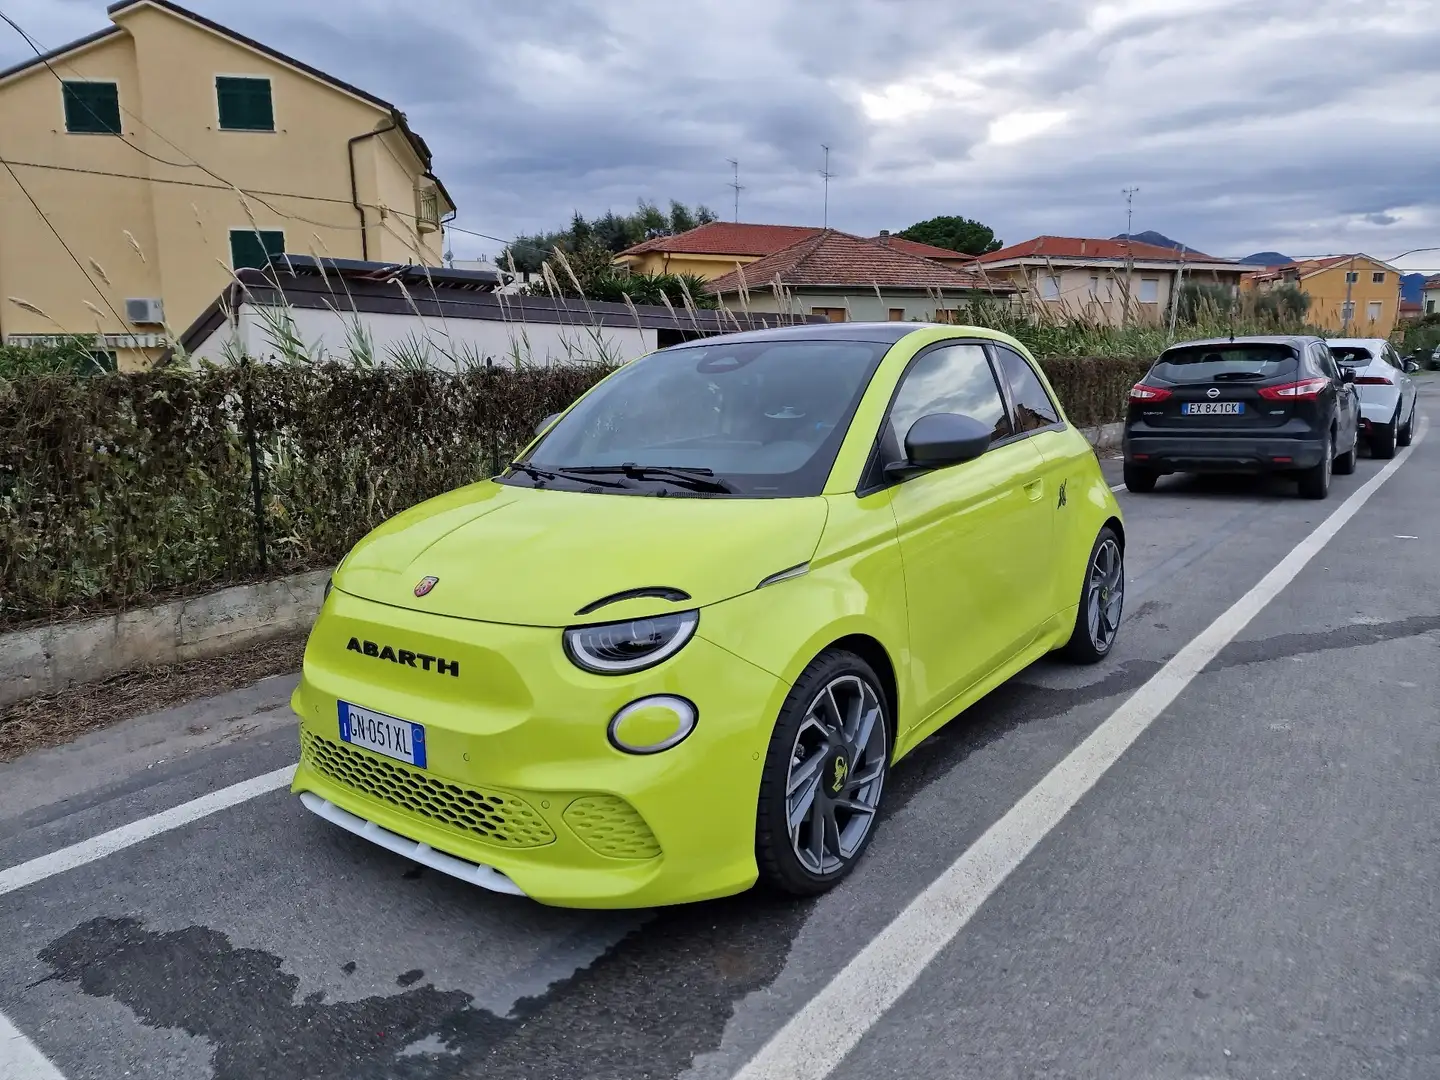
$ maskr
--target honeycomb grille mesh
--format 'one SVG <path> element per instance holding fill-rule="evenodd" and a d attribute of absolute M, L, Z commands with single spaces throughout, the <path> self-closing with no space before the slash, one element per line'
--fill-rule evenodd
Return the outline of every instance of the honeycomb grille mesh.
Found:
<path fill-rule="evenodd" d="M 541 816 L 523 800 L 513 795 L 482 791 L 446 782 L 422 772 L 303 732 L 303 754 L 312 768 L 339 784 L 402 809 L 422 815 L 432 821 L 483 842 L 512 849 L 540 847 L 554 842 L 555 834 Z"/>
<path fill-rule="evenodd" d="M 612 858 L 642 860 L 661 854 L 658 842 L 639 812 L 622 798 L 609 795 L 579 797 L 563 813 L 564 821 L 584 844 L 600 855 Z"/>

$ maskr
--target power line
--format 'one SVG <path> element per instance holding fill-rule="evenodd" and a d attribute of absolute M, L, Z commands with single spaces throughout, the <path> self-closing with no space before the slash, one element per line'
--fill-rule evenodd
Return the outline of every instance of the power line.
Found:
<path fill-rule="evenodd" d="M 54 224 L 39 205 L 7 162 L 4 162 L 6 170 L 24 195 L 55 237 L 122 327 L 126 325 L 126 320 L 122 318 L 110 302 L 105 293 L 96 286 L 92 276 L 65 241 Z"/>

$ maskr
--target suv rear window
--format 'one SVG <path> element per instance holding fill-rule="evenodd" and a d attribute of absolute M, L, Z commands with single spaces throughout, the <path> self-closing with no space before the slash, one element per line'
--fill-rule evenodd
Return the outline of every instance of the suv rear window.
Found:
<path fill-rule="evenodd" d="M 1370 350 L 1364 347 L 1348 346 L 1346 347 L 1332 347 L 1330 350 L 1332 357 L 1337 363 L 1355 366 L 1362 366 L 1368 364 L 1374 357 Z"/>
<path fill-rule="evenodd" d="M 1291 371 L 1297 364 L 1296 354 L 1290 347 L 1278 344 L 1235 344 L 1180 346 L 1163 353 L 1152 368 L 1151 375 L 1172 383 L 1184 383 L 1266 379 Z"/>

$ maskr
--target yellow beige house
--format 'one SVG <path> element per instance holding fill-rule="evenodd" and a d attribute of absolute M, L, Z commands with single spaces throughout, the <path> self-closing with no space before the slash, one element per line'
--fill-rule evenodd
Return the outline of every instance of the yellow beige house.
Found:
<path fill-rule="evenodd" d="M 617 254 L 614 263 L 636 274 L 692 274 L 711 281 L 732 273 L 738 265 L 747 265 L 819 233 L 820 229 L 810 227 L 715 221 L 673 236 L 654 237 Z"/>
<path fill-rule="evenodd" d="M 1301 260 L 1248 275 L 1243 287 L 1260 291 L 1293 284 L 1310 297 L 1308 321 L 1328 331 L 1355 336 L 1388 337 L 1395 328 L 1399 312 L 1400 292 L 1400 273 L 1395 267 L 1364 254 L 1349 254 Z"/>
<path fill-rule="evenodd" d="M 232 280 L 232 269 L 263 266 L 273 253 L 305 253 L 397 263 L 441 265 L 443 223 L 455 207 L 431 169 L 431 152 L 393 104 L 166 0 L 125 0 L 108 8 L 112 26 L 0 73 L 0 334 L 7 343 L 27 344 L 62 334 L 97 335 L 97 348 L 130 369 L 154 359 Z"/>

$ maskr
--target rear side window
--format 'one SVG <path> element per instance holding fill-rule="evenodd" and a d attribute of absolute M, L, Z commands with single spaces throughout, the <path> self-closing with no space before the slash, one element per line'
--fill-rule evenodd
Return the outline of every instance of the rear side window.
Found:
<path fill-rule="evenodd" d="M 1002 378 L 1008 386 L 1014 407 L 1013 419 L 1016 432 L 1021 433 L 1036 430 L 1059 423 L 1059 413 L 1033 369 L 1019 354 L 1004 346 L 994 346 L 997 364 Z"/>
<path fill-rule="evenodd" d="M 1235 343 L 1203 346 L 1182 346 L 1164 352 L 1152 367 L 1151 376 L 1173 383 L 1256 381 L 1294 372 L 1298 364 L 1294 350 L 1285 345 L 1261 343 Z"/>
<path fill-rule="evenodd" d="M 1369 363 L 1373 358 L 1372 353 L 1364 347 L 1352 346 L 1330 347 L 1330 354 L 1337 363 L 1353 366 L 1363 366 Z"/>

